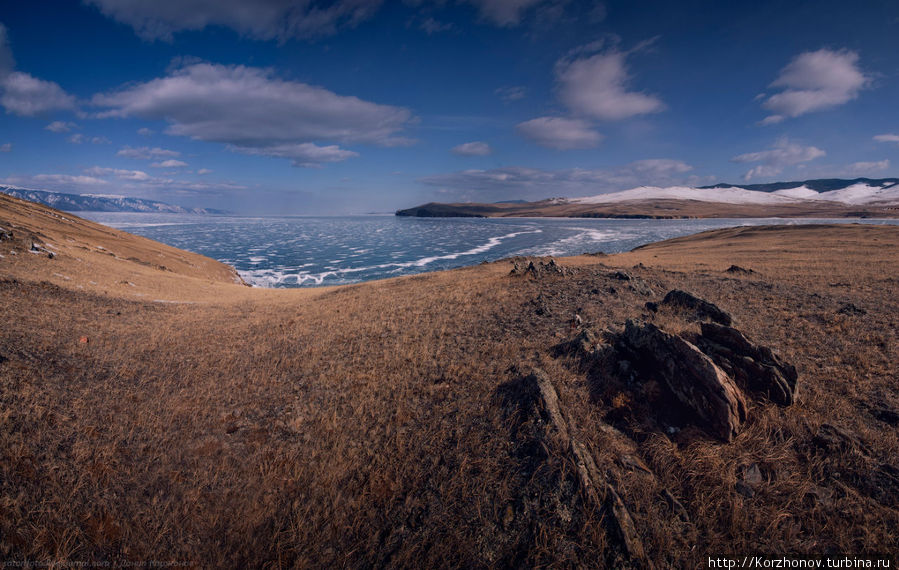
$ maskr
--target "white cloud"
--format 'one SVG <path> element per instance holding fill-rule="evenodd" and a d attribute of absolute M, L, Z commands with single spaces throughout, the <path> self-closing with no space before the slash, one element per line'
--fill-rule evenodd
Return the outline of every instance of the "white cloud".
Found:
<path fill-rule="evenodd" d="M 595 147 L 604 137 L 592 127 L 589 122 L 579 119 L 573 119 L 558 117 L 541 117 L 518 124 L 516 128 L 520 134 L 542 146 L 559 150 L 581 149 Z"/>
<path fill-rule="evenodd" d="M 91 186 L 104 185 L 109 182 L 92 176 L 57 174 L 38 174 L 28 178 L 38 185 L 49 187 L 56 187 L 83 186 Z"/>
<path fill-rule="evenodd" d="M 125 180 L 144 182 L 154 179 L 150 175 L 143 171 L 137 170 L 118 169 L 106 167 L 99 167 L 95 166 L 83 171 L 90 176 L 101 177 L 115 176 L 117 178 Z"/>
<path fill-rule="evenodd" d="M 108 138 L 100 136 L 88 137 L 80 133 L 76 133 L 68 137 L 68 142 L 75 144 L 81 144 L 85 142 L 89 142 L 93 144 L 107 144 L 111 142 Z"/>
<path fill-rule="evenodd" d="M 116 155 L 121 157 L 146 160 L 174 157 L 178 157 L 181 153 L 177 151 L 155 147 L 140 147 L 134 148 L 129 146 L 125 146 L 118 151 Z"/>
<path fill-rule="evenodd" d="M 309 165 L 311 154 L 318 154 L 324 163 L 355 156 L 353 152 L 329 146 L 321 147 L 322 142 L 377 144 L 383 146 L 398 146 L 412 142 L 398 134 L 414 119 L 407 109 L 368 102 L 352 96 L 341 96 L 320 87 L 276 78 L 271 71 L 256 68 L 199 63 L 175 70 L 169 76 L 128 87 L 119 91 L 95 96 L 92 103 L 105 109 L 99 117 L 136 117 L 169 121 L 167 134 L 185 136 L 200 140 L 229 144 L 243 152 L 293 158 L 301 164 Z M 329 149 L 325 153 L 312 147 Z"/>
<path fill-rule="evenodd" d="M 57 121 L 53 121 L 44 128 L 49 131 L 56 133 L 64 133 L 69 132 L 74 129 L 78 128 L 78 125 L 72 122 Z"/>
<path fill-rule="evenodd" d="M 508 86 L 497 88 L 494 92 L 503 102 L 508 103 L 523 99 L 526 95 L 527 91 L 524 86 Z"/>
<path fill-rule="evenodd" d="M 161 168 L 180 168 L 188 166 L 188 164 L 182 161 L 173 159 L 163 161 L 150 164 L 152 167 Z"/>
<path fill-rule="evenodd" d="M 204 168 L 202 168 L 198 170 L 197 169 L 196 174 L 201 175 L 206 175 L 210 174 L 214 171 L 213 170 Z"/>
<path fill-rule="evenodd" d="M 76 109 L 76 102 L 74 97 L 68 94 L 56 83 L 39 79 L 22 72 L 12 72 L 2 79 L 0 102 L 7 112 L 22 116 L 34 116 L 44 114 L 51 111 Z"/>
<path fill-rule="evenodd" d="M 543 0 L 467 0 L 472 4 L 478 8 L 481 18 L 502 27 L 511 27 L 519 24 L 525 11 L 543 2 Z"/>
<path fill-rule="evenodd" d="M 620 120 L 635 116 L 658 112 L 665 109 L 664 103 L 654 95 L 627 90 L 631 79 L 626 66 L 626 59 L 630 52 L 611 51 L 574 59 L 564 58 L 556 63 L 557 86 L 560 100 L 574 113 L 602 120 Z M 590 51 L 590 46 L 579 51 Z"/>
<path fill-rule="evenodd" d="M 140 136 L 144 136 L 146 137 L 150 136 L 154 134 L 154 131 L 148 128 L 141 128 L 137 130 L 137 132 Z"/>
<path fill-rule="evenodd" d="M 486 156 L 491 154 L 492 150 L 488 143 L 478 141 L 464 143 L 456 146 L 451 149 L 451 153 L 461 156 Z"/>
<path fill-rule="evenodd" d="M 857 162 L 850 164 L 847 168 L 847 173 L 854 175 L 864 175 L 869 173 L 885 171 L 889 168 L 891 162 L 887 159 L 879 161 L 865 162 Z"/>
<path fill-rule="evenodd" d="M 781 92 L 768 96 L 762 106 L 774 113 L 761 122 L 763 124 L 774 124 L 788 117 L 795 117 L 808 113 L 832 108 L 846 103 L 856 98 L 861 90 L 869 85 L 871 79 L 858 68 L 859 55 L 855 52 L 846 50 L 838 51 L 822 49 L 812 52 L 805 52 L 795 57 L 787 66 L 782 69 L 777 79 L 770 86 L 774 88 L 784 88 Z"/>
<path fill-rule="evenodd" d="M 13 147 L 12 143 L 5 143 L 1 145 L 0 146 L 0 152 L 6 153 L 11 152 Z"/>
<path fill-rule="evenodd" d="M 739 163 L 752 163 L 757 162 L 761 164 L 750 169 L 744 176 L 744 180 L 749 180 L 753 178 L 777 176 L 786 167 L 808 162 L 826 155 L 825 151 L 813 146 L 804 146 L 791 142 L 785 138 L 781 138 L 771 148 L 763 151 L 743 154 L 734 157 L 730 160 Z"/>
<path fill-rule="evenodd" d="M 669 159 L 646 159 L 610 169 L 582 169 L 546 170 L 522 167 L 510 167 L 487 170 L 470 170 L 426 177 L 420 180 L 423 184 L 439 188 L 441 193 L 455 198 L 492 201 L 499 199 L 538 199 L 556 196 L 582 196 L 622 190 L 644 185 L 668 186 L 673 185 L 707 183 L 708 179 L 688 175 L 693 167 L 681 161 Z"/>
<path fill-rule="evenodd" d="M 284 41 L 293 38 L 313 38 L 331 35 L 341 28 L 351 28 L 372 16 L 381 5 L 382 0 L 338 0 L 331 2 L 315 2 L 308 0 L 213 0 L 84 0 L 90 4 L 97 6 L 104 15 L 131 26 L 143 38 L 151 40 L 159 39 L 171 41 L 174 33 L 186 30 L 200 30 L 210 26 L 230 27 L 239 33 L 256 39 Z"/>
<path fill-rule="evenodd" d="M 6 27 L 0 22 L 0 103 L 8 113 L 24 116 L 35 116 L 58 110 L 76 110 L 76 99 L 67 93 L 56 83 L 39 79 L 26 73 L 14 71 L 15 63 L 8 39 L 8 32 Z"/>
<path fill-rule="evenodd" d="M 880 142 L 892 142 L 899 143 L 899 135 L 893 134 L 883 134 L 879 135 L 873 136 L 873 140 Z"/>
<path fill-rule="evenodd" d="M 270 156 L 291 159 L 294 166 L 310 168 L 320 167 L 325 163 L 340 162 L 358 156 L 358 153 L 343 149 L 336 145 L 320 146 L 310 143 L 293 143 L 289 144 L 270 145 L 265 147 L 250 147 L 231 145 L 230 149 L 244 154 Z"/>

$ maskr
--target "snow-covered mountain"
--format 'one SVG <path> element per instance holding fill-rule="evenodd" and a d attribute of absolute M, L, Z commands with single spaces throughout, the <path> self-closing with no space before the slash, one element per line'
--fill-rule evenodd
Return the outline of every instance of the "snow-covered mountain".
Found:
<path fill-rule="evenodd" d="M 568 199 L 568 203 L 593 204 L 608 204 L 635 201 L 660 200 L 689 200 L 733 204 L 781 205 L 819 201 L 840 203 L 846 205 L 873 205 L 878 206 L 899 205 L 899 179 L 869 179 L 863 178 L 854 180 L 828 179 L 741 186 L 728 184 L 702 187 L 639 187 L 623 191 L 592 196 Z"/>
<path fill-rule="evenodd" d="M 71 212 L 84 211 L 126 212 L 167 213 L 212 214 L 223 214 L 225 211 L 203 208 L 186 208 L 161 202 L 143 199 L 112 195 L 92 194 L 72 194 L 0 185 L 0 192 L 22 199 L 40 203 L 62 210 Z"/>

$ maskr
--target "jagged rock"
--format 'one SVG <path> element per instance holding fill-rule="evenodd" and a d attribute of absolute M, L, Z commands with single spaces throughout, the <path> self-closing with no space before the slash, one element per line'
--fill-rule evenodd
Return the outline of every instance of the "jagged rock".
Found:
<path fill-rule="evenodd" d="M 652 564 L 646 557 L 643 545 L 629 512 L 614 486 L 608 482 L 597 466 L 596 462 L 586 446 L 572 437 L 568 422 L 561 409 L 557 393 L 547 374 L 539 369 L 534 369 L 532 373 L 516 382 L 514 400 L 532 410 L 536 409 L 545 424 L 547 433 L 551 435 L 557 449 L 567 454 L 574 464 L 579 487 L 585 499 L 597 509 L 604 509 L 609 516 L 606 520 L 620 543 L 628 560 L 637 566 L 651 568 Z"/>
<path fill-rule="evenodd" d="M 635 292 L 640 295 L 647 296 L 651 296 L 655 294 L 651 287 L 644 281 L 638 278 L 632 278 L 629 283 L 630 288 Z"/>
<path fill-rule="evenodd" d="M 784 406 L 791 405 L 795 400 L 798 376 L 795 366 L 782 362 L 768 347 L 753 344 L 741 332 L 734 328 L 713 323 L 701 323 L 702 334 L 697 343 L 700 349 L 713 359 L 715 363 L 751 391 L 763 394 L 771 401 Z"/>
<path fill-rule="evenodd" d="M 733 320 L 731 315 L 721 309 L 714 304 L 684 291 L 675 289 L 668 292 L 661 303 L 664 305 L 692 310 L 694 317 L 698 320 L 708 319 L 719 324 L 730 326 Z"/>
<path fill-rule="evenodd" d="M 617 271 L 609 275 L 613 279 L 624 281 L 629 281 L 633 278 L 626 272 L 622 271 Z"/>
<path fill-rule="evenodd" d="M 736 265 L 731 265 L 725 272 L 733 274 L 737 273 L 738 274 L 752 274 L 756 272 L 751 269 L 747 269 Z"/>
<path fill-rule="evenodd" d="M 528 275 L 537 278 L 546 274 L 569 275 L 575 272 L 571 269 L 557 264 L 554 259 L 550 259 L 548 262 L 538 261 L 536 263 L 532 260 L 523 259 L 513 261 L 513 267 L 509 274 L 514 275 Z"/>
<path fill-rule="evenodd" d="M 837 313 L 850 316 L 861 316 L 867 314 L 867 311 L 851 303 L 843 303 Z"/>
<path fill-rule="evenodd" d="M 647 302 L 643 305 L 647 310 L 653 313 L 654 313 L 658 312 L 659 308 L 658 303 L 652 302 Z"/>
<path fill-rule="evenodd" d="M 585 328 L 578 333 L 573 339 L 561 343 L 553 347 L 552 351 L 555 356 L 577 356 L 583 358 L 592 354 L 597 344 L 597 339 L 595 334 L 590 328 Z"/>
<path fill-rule="evenodd" d="M 701 424 L 712 434 L 726 442 L 730 442 L 737 434 L 746 418 L 746 406 L 742 393 L 731 378 L 697 347 L 680 337 L 666 332 L 653 325 L 628 320 L 623 334 L 619 336 L 619 343 L 624 351 L 635 355 L 635 360 L 641 363 L 654 374 L 661 378 L 678 400 L 694 413 Z"/>

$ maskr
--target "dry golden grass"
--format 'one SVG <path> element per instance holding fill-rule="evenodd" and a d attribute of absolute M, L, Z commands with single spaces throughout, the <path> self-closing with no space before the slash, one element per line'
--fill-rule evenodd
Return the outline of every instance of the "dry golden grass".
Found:
<path fill-rule="evenodd" d="M 630 510 L 650 558 L 658 566 L 692 567 L 722 554 L 896 554 L 899 496 L 887 477 L 899 457 L 898 428 L 878 418 L 878 410 L 899 410 L 899 387 L 896 383 L 899 228 L 858 226 L 724 230 L 650 246 L 628 254 L 560 260 L 577 271 L 573 275 L 509 276 L 510 263 L 499 262 L 453 271 L 323 290 L 259 290 L 233 284 L 233 273 L 212 261 L 112 230 L 95 244 L 98 227 L 68 215 L 71 224 L 51 219 L 44 208 L 0 201 L 0 227 L 43 233 L 60 255 L 8 254 L 12 241 L 0 241 L 0 444 L 0 560 L 93 561 L 183 561 L 195 567 L 319 567 L 578 566 L 615 565 L 619 547 L 606 531 L 603 515 L 582 502 L 574 486 L 571 460 L 522 435 L 498 402 L 497 388 L 535 365 L 550 374 L 575 436 L 589 447 Z M 660 429 L 651 385 L 635 388 L 550 355 L 552 346 L 572 336 L 568 323 L 576 308 L 593 327 L 619 330 L 627 318 L 646 316 L 643 304 L 676 287 L 694 292 L 733 313 L 738 327 L 800 368 L 800 403 L 788 408 L 754 402 L 745 430 L 728 446 L 688 427 L 673 436 Z M 834 452 L 818 446 L 814 437 L 825 422 L 853 432 L 863 447 Z M 755 462 L 765 480 L 752 498 L 734 491 L 742 469 Z M 608 276 L 622 267 L 654 293 Z M 689 514 L 684 521 L 661 496 L 667 490 Z M 164 254 L 169 272 L 140 263 Z M 655 317 L 669 327 L 692 327 L 666 314 Z M 101 244 L 117 256 L 78 248 Z M 866 313 L 838 313 L 846 302 Z M 755 273 L 725 273 L 735 263 Z"/>

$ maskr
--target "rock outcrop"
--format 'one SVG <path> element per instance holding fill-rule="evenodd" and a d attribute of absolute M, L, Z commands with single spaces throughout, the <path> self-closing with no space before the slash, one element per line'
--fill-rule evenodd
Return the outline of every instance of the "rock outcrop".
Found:
<path fill-rule="evenodd" d="M 795 399 L 798 375 L 794 366 L 785 363 L 772 352 L 770 348 L 754 344 L 746 338 L 744 334 L 734 328 L 713 323 L 701 323 L 702 334 L 697 343 L 698 347 L 720 367 L 749 390 L 763 395 L 771 401 L 783 406 L 791 405 Z"/>
<path fill-rule="evenodd" d="M 692 411 L 706 430 L 723 441 L 730 442 L 739 432 L 742 424 L 746 418 L 746 404 L 742 393 L 733 380 L 705 354 L 694 345 L 678 336 L 664 331 L 654 325 L 628 320 L 624 332 L 618 339 L 618 346 L 623 352 L 631 354 L 633 361 L 642 363 L 642 368 L 663 381 L 677 399 L 685 406 Z"/>
<path fill-rule="evenodd" d="M 714 304 L 685 291 L 675 289 L 668 292 L 660 304 L 664 305 L 690 311 L 693 320 L 701 321 L 707 319 L 722 325 L 729 326 L 732 324 L 733 320 L 730 314 L 724 311 Z"/>

